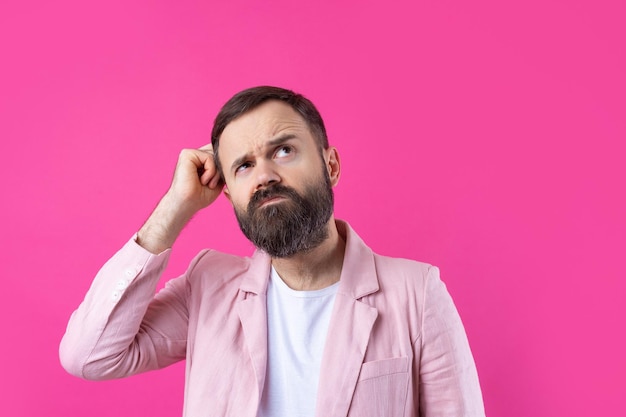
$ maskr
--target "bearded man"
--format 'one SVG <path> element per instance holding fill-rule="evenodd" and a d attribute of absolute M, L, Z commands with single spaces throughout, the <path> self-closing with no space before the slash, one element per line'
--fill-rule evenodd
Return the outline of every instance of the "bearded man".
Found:
<path fill-rule="evenodd" d="M 186 358 L 184 416 L 272 416 L 484 416 L 484 409 L 476 369 L 461 320 L 435 266 L 374 254 L 346 223 L 333 218 L 333 188 L 339 181 L 341 166 L 337 149 L 329 145 L 323 121 L 313 104 L 301 95 L 278 87 L 257 87 L 239 92 L 225 104 L 215 120 L 210 146 L 182 151 L 169 189 L 138 233 L 101 268 L 84 300 L 72 316 L 60 347 L 61 362 L 68 372 L 88 380 L 117 378 L 163 367 Z M 242 232 L 258 249 L 251 258 L 243 258 L 205 249 L 193 260 L 185 274 L 170 281 L 157 295 L 153 295 L 176 238 L 194 214 L 210 205 L 222 192 L 232 204 Z"/>

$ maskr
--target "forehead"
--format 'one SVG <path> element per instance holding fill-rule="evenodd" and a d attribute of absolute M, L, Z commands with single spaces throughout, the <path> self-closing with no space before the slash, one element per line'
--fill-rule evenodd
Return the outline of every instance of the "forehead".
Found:
<path fill-rule="evenodd" d="M 262 147 L 265 142 L 284 134 L 294 134 L 298 136 L 311 136 L 307 123 L 291 106 L 281 101 L 271 100 L 240 116 L 227 125 L 220 138 L 220 154 L 226 158 L 226 153 L 244 153 L 252 151 L 256 148 Z"/>

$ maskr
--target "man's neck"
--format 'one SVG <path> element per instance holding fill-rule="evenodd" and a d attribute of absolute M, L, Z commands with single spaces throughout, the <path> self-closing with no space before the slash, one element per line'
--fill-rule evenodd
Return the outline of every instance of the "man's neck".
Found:
<path fill-rule="evenodd" d="M 334 218 L 332 216 L 327 225 L 328 231 L 328 237 L 322 244 L 315 248 L 304 253 L 300 253 L 288 258 L 272 258 L 272 264 L 278 274 L 289 287 L 295 290 L 318 290 L 329 286 L 339 281 L 342 267 L 345 249 L 345 241 L 338 231 Z"/>

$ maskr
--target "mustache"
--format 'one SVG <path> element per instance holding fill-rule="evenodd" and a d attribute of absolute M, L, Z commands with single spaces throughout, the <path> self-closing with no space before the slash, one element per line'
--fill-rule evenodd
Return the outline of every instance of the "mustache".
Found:
<path fill-rule="evenodd" d="M 283 197 L 295 200 L 299 199 L 300 195 L 293 188 L 285 186 L 281 184 L 273 184 L 254 193 L 249 202 L 248 207 L 249 212 L 254 210 L 264 201 L 271 198 L 279 197 Z"/>

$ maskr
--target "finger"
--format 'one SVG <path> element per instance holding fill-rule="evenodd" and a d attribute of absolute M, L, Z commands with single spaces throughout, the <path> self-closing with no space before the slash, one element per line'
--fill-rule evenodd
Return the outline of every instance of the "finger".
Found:
<path fill-rule="evenodd" d="M 216 188 L 223 184 L 223 181 L 221 176 L 219 172 L 216 170 L 215 174 L 211 179 L 209 183 L 209 188 L 215 189 Z"/>
<path fill-rule="evenodd" d="M 221 175 L 219 173 L 215 165 L 214 160 L 214 156 L 212 144 L 209 143 L 197 149 L 206 154 L 208 158 L 204 161 L 204 164 L 201 176 L 201 182 L 206 185 L 210 188 L 214 189 L 219 186 L 222 181 Z"/>
<path fill-rule="evenodd" d="M 212 156 L 208 156 L 204 161 L 202 168 L 201 181 L 203 185 L 209 185 L 210 188 L 214 188 L 211 183 L 211 181 L 215 175 L 219 175 L 215 166 Z"/>
<path fill-rule="evenodd" d="M 202 168 L 207 160 L 212 158 L 211 156 L 212 154 L 194 149 L 183 149 L 180 155 L 178 164 L 181 166 L 189 166 L 193 165 L 197 168 Z"/>

